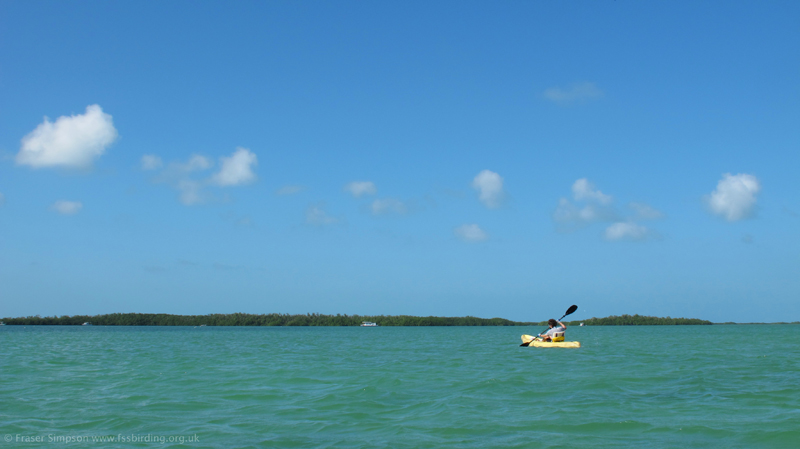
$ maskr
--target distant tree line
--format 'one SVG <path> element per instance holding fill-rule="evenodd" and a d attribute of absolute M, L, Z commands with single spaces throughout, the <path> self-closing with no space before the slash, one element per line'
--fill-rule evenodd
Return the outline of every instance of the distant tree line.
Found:
<path fill-rule="evenodd" d="M 487 319 L 474 317 L 422 317 L 402 315 L 398 316 L 378 316 L 306 314 L 302 315 L 280 314 L 247 314 L 243 313 L 199 315 L 144 314 L 136 313 L 116 313 L 112 314 L 89 316 L 82 315 L 45 317 L 35 316 L 15 318 L 6 318 L 1 321 L 8 325 L 80 325 L 86 322 L 95 325 L 148 326 L 198 326 L 202 325 L 213 326 L 358 326 L 365 321 L 374 322 L 381 326 L 517 326 L 534 324 L 526 322 L 517 322 L 500 318 Z"/>
<path fill-rule="evenodd" d="M 568 325 L 572 324 L 575 325 L 582 323 L 587 326 L 632 325 L 709 325 L 714 324 L 710 321 L 691 318 L 682 318 L 660 317 L 633 315 L 624 314 L 620 316 L 611 316 L 603 318 L 592 318 L 587 320 L 570 322 Z"/>
<path fill-rule="evenodd" d="M 92 316 L 81 315 L 44 317 L 34 316 L 15 318 L 6 318 L 1 321 L 8 325 L 80 325 L 86 322 L 94 325 L 147 326 L 341 326 L 358 326 L 365 321 L 374 322 L 381 326 L 546 326 L 548 321 L 536 322 L 517 322 L 500 318 L 487 319 L 474 317 L 423 317 L 403 315 L 395 316 L 330 315 L 316 314 L 248 314 L 244 313 L 196 315 L 146 314 L 134 313 L 117 313 Z M 583 323 L 588 326 L 629 325 L 709 325 L 714 323 L 706 320 L 681 318 L 643 316 L 625 315 L 566 322 L 568 326 Z"/>

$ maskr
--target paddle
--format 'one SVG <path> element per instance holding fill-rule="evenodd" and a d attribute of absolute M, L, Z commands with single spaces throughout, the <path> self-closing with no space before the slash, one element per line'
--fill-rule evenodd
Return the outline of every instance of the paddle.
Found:
<path fill-rule="evenodd" d="M 572 314 L 573 313 L 577 310 L 578 306 L 576 305 L 571 305 L 567 310 L 565 314 L 558 320 L 556 321 L 559 321 L 568 315 Z M 536 340 L 532 340 L 532 341 L 527 343 L 523 343 L 519 346 L 529 346 L 531 342 Z M 545 331 L 549 330 L 549 328 L 545 330 Z"/>

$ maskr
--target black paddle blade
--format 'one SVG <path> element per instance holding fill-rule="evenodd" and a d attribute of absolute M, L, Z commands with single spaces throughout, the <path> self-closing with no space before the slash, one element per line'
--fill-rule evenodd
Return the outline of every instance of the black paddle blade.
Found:
<path fill-rule="evenodd" d="M 530 342 L 526 342 L 528 343 L 523 343 L 519 346 L 525 347 L 529 346 Z"/>
<path fill-rule="evenodd" d="M 576 305 L 572 305 L 567 311 L 565 315 L 564 316 L 570 315 L 571 314 L 575 312 L 578 308 L 578 306 Z"/>

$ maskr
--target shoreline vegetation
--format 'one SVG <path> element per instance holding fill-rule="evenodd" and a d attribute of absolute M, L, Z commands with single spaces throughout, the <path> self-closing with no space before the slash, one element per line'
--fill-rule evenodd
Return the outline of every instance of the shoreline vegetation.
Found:
<path fill-rule="evenodd" d="M 360 326 L 362 322 L 373 322 L 380 326 L 547 326 L 547 321 L 535 322 L 517 322 L 501 318 L 453 317 L 423 317 L 402 315 L 396 316 L 326 315 L 320 314 L 247 314 L 243 313 L 198 315 L 147 314 L 135 313 L 116 313 L 102 315 L 88 316 L 84 315 L 47 317 L 35 316 L 12 318 L 5 318 L 1 320 L 5 325 L 81 325 L 85 323 L 107 326 L 313 326 Z M 715 323 L 702 319 L 641 316 L 637 314 L 594 318 L 578 321 L 565 321 L 567 326 L 577 326 L 582 323 L 586 326 L 672 325 L 710 325 Z"/>

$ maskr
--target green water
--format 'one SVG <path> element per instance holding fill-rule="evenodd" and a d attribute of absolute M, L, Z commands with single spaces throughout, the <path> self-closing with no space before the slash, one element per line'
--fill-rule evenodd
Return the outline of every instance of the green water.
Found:
<path fill-rule="evenodd" d="M 723 447 L 797 447 L 800 440 L 800 325 L 716 326 L 570 327 L 567 337 L 582 342 L 582 349 L 519 348 L 519 335 L 541 330 L 521 327 L 332 328 L 0 327 L 0 447 L 414 447 Z M 121 438 L 113 443 L 96 442 L 98 436 Z"/>

